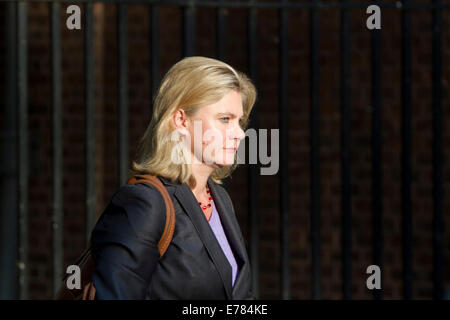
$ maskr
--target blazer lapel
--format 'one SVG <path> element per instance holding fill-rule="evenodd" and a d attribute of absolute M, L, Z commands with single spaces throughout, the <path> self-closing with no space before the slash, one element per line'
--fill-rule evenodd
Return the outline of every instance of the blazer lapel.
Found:
<path fill-rule="evenodd" d="M 215 183 L 210 179 L 208 179 L 208 184 L 212 194 L 215 204 L 220 216 L 222 224 L 228 240 L 232 248 L 239 265 L 239 272 L 233 288 L 233 298 L 239 292 L 242 282 L 243 276 L 249 266 L 244 242 L 241 239 L 239 229 L 238 221 L 232 214 L 233 210 L 225 199 L 225 196 L 221 194 L 220 189 L 216 188 Z"/>
<path fill-rule="evenodd" d="M 219 244 L 194 195 L 187 184 L 183 183 L 176 188 L 174 195 L 190 218 L 200 238 L 208 252 L 212 260 L 218 271 L 225 288 L 228 299 L 232 299 L 232 270 L 230 265 Z M 212 190 L 214 198 L 214 192 Z"/>

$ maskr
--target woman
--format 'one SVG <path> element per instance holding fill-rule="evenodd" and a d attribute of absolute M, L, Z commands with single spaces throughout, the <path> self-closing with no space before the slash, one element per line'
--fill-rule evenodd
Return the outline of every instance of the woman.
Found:
<path fill-rule="evenodd" d="M 91 239 L 95 252 L 96 263 L 92 278 L 96 291 L 96 299 L 252 299 L 250 267 L 241 231 L 238 224 L 230 197 L 221 185 L 221 179 L 230 175 L 236 164 L 236 150 L 245 135 L 243 131 L 256 98 L 256 90 L 248 77 L 222 62 L 214 59 L 202 57 L 188 57 L 175 64 L 164 77 L 154 103 L 153 117 L 140 143 L 137 160 L 132 163 L 130 176 L 137 174 L 149 174 L 159 177 L 172 199 L 175 210 L 176 222 L 172 242 L 160 260 L 157 245 L 165 226 L 165 207 L 162 195 L 155 188 L 145 184 L 124 185 L 118 189 L 93 230 Z"/>

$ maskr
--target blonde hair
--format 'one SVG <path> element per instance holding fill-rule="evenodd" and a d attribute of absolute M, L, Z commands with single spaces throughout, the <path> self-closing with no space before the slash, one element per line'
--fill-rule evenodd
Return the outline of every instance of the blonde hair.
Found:
<path fill-rule="evenodd" d="M 198 56 L 183 58 L 169 69 L 161 83 L 154 104 L 152 119 L 139 143 L 137 153 L 137 160 L 132 162 L 129 177 L 138 174 L 150 174 L 167 178 L 172 181 L 177 181 L 181 183 L 187 183 L 191 186 L 195 186 L 195 181 L 191 172 L 191 165 L 187 163 L 177 164 L 171 161 L 171 152 L 178 142 L 171 139 L 171 133 L 175 129 L 172 122 L 172 115 L 181 108 L 189 116 L 194 115 L 199 108 L 215 103 L 232 90 L 240 91 L 243 108 L 243 117 L 241 123 L 243 130 L 247 127 L 249 115 L 256 99 L 256 90 L 250 79 L 242 72 L 237 71 L 227 64 L 215 59 Z M 214 171 L 210 177 L 214 182 L 221 184 L 221 179 L 228 177 L 237 166 L 236 160 L 233 165 L 219 168 Z"/>

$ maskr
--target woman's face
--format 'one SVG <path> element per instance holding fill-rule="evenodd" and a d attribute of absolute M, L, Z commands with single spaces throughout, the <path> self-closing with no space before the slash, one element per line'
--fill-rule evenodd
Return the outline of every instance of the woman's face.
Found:
<path fill-rule="evenodd" d="M 187 129 L 191 138 L 191 151 L 195 161 L 218 166 L 229 166 L 233 165 L 236 152 L 240 142 L 246 136 L 241 127 L 240 122 L 243 115 L 243 110 L 241 94 L 238 91 L 232 90 L 216 103 L 206 106 L 200 108 L 193 117 L 188 118 L 189 125 Z"/>

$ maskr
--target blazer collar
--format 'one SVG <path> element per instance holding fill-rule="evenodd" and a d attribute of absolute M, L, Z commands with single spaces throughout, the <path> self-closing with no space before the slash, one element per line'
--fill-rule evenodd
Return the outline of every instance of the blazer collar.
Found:
<path fill-rule="evenodd" d="M 178 181 L 172 182 L 170 179 L 163 177 L 160 176 L 158 177 L 164 185 L 171 186 L 179 186 L 181 185 Z"/>
<path fill-rule="evenodd" d="M 210 177 L 207 183 L 210 189 L 217 210 L 220 216 L 221 222 L 231 247 L 232 247 L 240 269 L 233 288 L 232 285 L 232 269 L 223 251 L 190 188 L 186 183 L 173 182 L 166 178 L 159 177 L 163 184 L 167 186 L 176 186 L 174 195 L 190 218 L 200 238 L 208 252 L 222 280 L 228 299 L 233 299 L 236 293 L 242 285 L 244 269 L 249 267 L 246 253 L 245 246 L 239 235 L 239 227 L 236 218 L 232 216 L 233 210 L 225 199 L 225 197 Z"/>
<path fill-rule="evenodd" d="M 245 272 L 245 268 L 248 268 L 248 259 L 244 243 L 241 239 L 238 222 L 235 216 L 233 216 L 233 209 L 227 201 L 226 202 L 225 196 L 211 179 L 209 179 L 208 184 L 212 194 L 216 208 L 219 213 L 223 227 L 230 245 L 233 249 L 234 255 L 239 267 L 239 271 L 232 291 L 233 293 L 233 298 L 236 298 L 235 293 L 243 291 L 239 288 L 244 285 L 243 281 Z"/>

